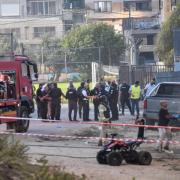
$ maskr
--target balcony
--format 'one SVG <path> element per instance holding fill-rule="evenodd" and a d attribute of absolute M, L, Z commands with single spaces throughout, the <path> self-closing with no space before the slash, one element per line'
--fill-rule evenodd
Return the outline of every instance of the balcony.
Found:
<path fill-rule="evenodd" d="M 129 29 L 136 30 L 144 30 L 153 29 L 155 30 L 160 29 L 160 25 L 159 18 L 126 18 L 128 19 L 124 19 L 123 22 L 123 26 L 124 30 L 131 30 Z"/>

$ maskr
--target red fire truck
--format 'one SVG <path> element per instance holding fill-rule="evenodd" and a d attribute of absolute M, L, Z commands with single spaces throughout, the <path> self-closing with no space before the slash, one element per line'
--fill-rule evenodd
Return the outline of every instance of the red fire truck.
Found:
<path fill-rule="evenodd" d="M 0 123 L 6 123 L 7 125 L 7 129 L 15 129 L 16 132 L 25 132 L 28 130 L 29 124 L 29 120 L 25 119 L 25 120 L 22 119 L 23 117 L 28 118 L 30 114 L 34 112 L 33 93 L 33 89 L 32 82 L 33 80 L 37 80 L 37 65 L 26 56 L 18 55 L 14 55 L 7 57 L 3 56 L 2 59 L 0 56 Z M 18 120 L 17 118 L 12 118 L 15 117 L 22 117 Z M 8 117 L 13 117 L 11 118 L 6 118 Z"/>

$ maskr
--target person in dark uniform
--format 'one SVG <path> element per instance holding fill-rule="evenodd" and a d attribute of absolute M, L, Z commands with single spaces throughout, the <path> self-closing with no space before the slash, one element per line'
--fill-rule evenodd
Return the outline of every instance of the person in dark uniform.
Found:
<path fill-rule="evenodd" d="M 88 89 L 88 85 L 86 82 L 83 89 L 82 89 L 83 103 L 83 121 L 89 121 L 89 99 L 90 95 Z"/>
<path fill-rule="evenodd" d="M 74 116 L 73 121 L 77 121 L 77 99 L 78 99 L 77 90 L 74 88 L 73 83 L 70 83 L 69 87 L 66 93 L 66 97 L 68 100 L 68 107 L 69 113 L 68 111 L 69 120 L 72 121 L 72 119 L 71 114 L 72 116 L 72 111 L 74 111 Z"/>
<path fill-rule="evenodd" d="M 94 110 L 94 120 L 97 121 L 98 121 L 98 116 L 99 112 L 98 108 L 99 104 L 99 98 L 93 98 Z M 97 97 L 100 95 L 100 85 L 101 84 L 97 83 L 94 88 L 91 92 L 91 95 Z"/>
<path fill-rule="evenodd" d="M 39 85 L 39 86 L 36 92 L 36 100 L 37 108 L 37 112 L 38 118 L 41 118 L 41 104 L 40 100 L 41 94 L 41 89 L 43 85 L 42 83 L 40 84 Z"/>
<path fill-rule="evenodd" d="M 48 94 L 47 88 L 47 84 L 44 84 L 41 89 L 41 92 L 39 94 L 40 103 L 40 107 L 41 111 L 40 110 L 41 114 L 41 118 L 43 119 L 47 119 L 48 106 L 48 102 L 46 98 Z"/>
<path fill-rule="evenodd" d="M 52 87 L 51 92 L 50 91 L 49 95 L 51 98 L 51 119 L 54 120 L 54 119 L 56 120 L 60 120 L 61 106 L 61 96 L 65 97 L 65 96 L 61 90 L 61 89 L 57 87 L 57 83 L 54 83 Z"/>
<path fill-rule="evenodd" d="M 78 100 L 78 107 L 79 117 L 81 120 L 82 115 L 83 101 L 82 90 L 84 87 L 85 82 L 81 82 L 80 88 L 79 86 L 77 90 Z"/>
<path fill-rule="evenodd" d="M 122 110 L 122 115 L 124 115 L 125 103 L 129 109 L 130 113 L 132 114 L 131 106 L 130 101 L 130 96 L 129 92 L 130 86 L 124 81 L 121 86 L 120 91 L 120 99 Z"/>
<path fill-rule="evenodd" d="M 111 112 L 112 115 L 111 120 L 117 120 L 119 119 L 118 114 L 118 109 L 117 105 L 118 101 L 118 86 L 115 81 L 112 81 L 111 86 L 109 92 L 109 104 Z"/>

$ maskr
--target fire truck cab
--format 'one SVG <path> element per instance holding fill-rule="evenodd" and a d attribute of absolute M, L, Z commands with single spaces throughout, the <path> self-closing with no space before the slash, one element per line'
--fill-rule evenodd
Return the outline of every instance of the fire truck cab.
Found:
<path fill-rule="evenodd" d="M 32 82 L 38 78 L 37 69 L 37 65 L 26 56 L 19 55 L 15 55 L 13 56 L 0 58 L 0 123 L 6 123 L 7 125 L 7 129 L 15 129 L 16 132 L 25 132 L 28 130 L 29 126 L 29 120 L 25 119 L 25 120 L 22 119 L 23 117 L 28 118 L 30 114 L 34 112 L 33 93 L 33 87 Z M 21 117 L 21 119 L 14 118 L 13 117 Z M 13 118 L 3 118 L 5 117 L 11 117 Z"/>

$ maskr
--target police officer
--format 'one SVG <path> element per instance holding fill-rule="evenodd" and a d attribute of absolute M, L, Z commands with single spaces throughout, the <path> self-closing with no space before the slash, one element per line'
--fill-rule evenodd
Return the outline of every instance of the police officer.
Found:
<path fill-rule="evenodd" d="M 41 118 L 41 104 L 40 99 L 41 95 L 42 91 L 41 93 L 41 89 L 43 85 L 44 84 L 39 84 L 39 86 L 36 92 L 36 100 L 37 108 L 37 112 L 38 118 Z"/>
<path fill-rule="evenodd" d="M 125 103 L 127 105 L 131 114 L 132 114 L 131 110 L 130 97 L 129 92 L 130 86 L 124 81 L 121 86 L 120 91 L 120 99 L 122 110 L 122 115 L 124 115 Z"/>
<path fill-rule="evenodd" d="M 69 114 L 68 112 L 69 120 L 70 121 L 72 121 L 72 116 L 71 118 L 72 112 L 73 110 L 74 112 L 74 114 L 73 121 L 77 121 L 77 100 L 78 98 L 77 91 L 74 87 L 73 83 L 70 83 L 69 87 L 66 93 L 66 97 L 68 100 L 68 106 Z"/>
<path fill-rule="evenodd" d="M 54 119 L 56 120 L 60 120 L 61 106 L 61 96 L 65 97 L 65 96 L 61 90 L 61 89 L 57 87 L 57 83 L 54 83 L 50 93 L 49 95 L 51 98 L 51 108 L 52 106 L 51 113 L 51 119 L 54 120 Z"/>
<path fill-rule="evenodd" d="M 83 121 L 89 121 L 89 99 L 90 95 L 88 89 L 88 85 L 86 82 L 82 90 L 83 102 Z"/>
<path fill-rule="evenodd" d="M 115 81 L 112 81 L 109 93 L 109 102 L 110 108 L 112 115 L 111 120 L 116 120 L 120 119 L 118 117 L 118 109 L 117 105 L 118 101 L 118 86 Z"/>
<path fill-rule="evenodd" d="M 80 88 L 79 86 L 77 90 L 78 100 L 78 105 L 79 117 L 81 120 L 82 115 L 83 101 L 82 89 L 84 88 L 85 82 L 81 82 Z"/>
<path fill-rule="evenodd" d="M 44 84 L 41 89 L 41 92 L 39 92 L 38 96 L 40 100 L 40 106 L 41 112 L 40 110 L 41 116 L 42 119 L 47 119 L 48 106 L 48 102 L 46 98 L 48 94 L 47 88 L 47 84 Z"/>
<path fill-rule="evenodd" d="M 132 115 L 134 115 L 135 109 L 136 106 L 137 116 L 138 118 L 139 116 L 139 103 L 141 95 L 141 90 L 140 86 L 139 81 L 136 81 L 134 85 L 132 85 L 130 89 L 131 97 L 130 95 L 132 106 Z"/>
<path fill-rule="evenodd" d="M 93 98 L 94 110 L 94 120 L 97 121 L 98 121 L 98 115 L 99 111 L 98 110 L 99 102 L 99 98 Z M 99 96 L 100 92 L 100 85 L 101 84 L 97 83 L 94 88 L 91 92 L 91 95 L 97 97 Z"/>

